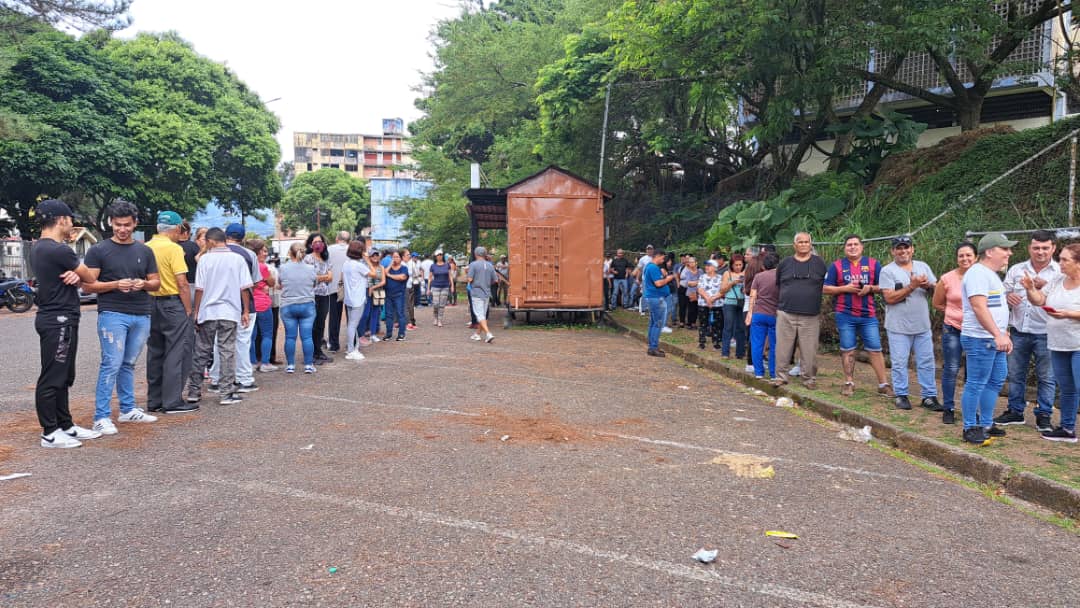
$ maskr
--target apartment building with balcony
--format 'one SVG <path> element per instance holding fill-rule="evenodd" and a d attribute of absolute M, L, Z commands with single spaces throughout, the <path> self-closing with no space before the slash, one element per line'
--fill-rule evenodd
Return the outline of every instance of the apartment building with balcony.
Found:
<path fill-rule="evenodd" d="M 305 132 L 294 132 L 294 170 L 296 175 L 324 168 L 340 169 L 353 176 L 364 179 L 383 178 L 413 178 L 415 173 L 412 167 L 411 147 L 405 135 L 402 119 L 383 119 L 383 133 L 379 134 Z"/>

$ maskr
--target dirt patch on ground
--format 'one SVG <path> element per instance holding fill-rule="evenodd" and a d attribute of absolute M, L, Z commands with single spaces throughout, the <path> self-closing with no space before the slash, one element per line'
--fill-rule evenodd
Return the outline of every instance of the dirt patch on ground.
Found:
<path fill-rule="evenodd" d="M 438 438 L 437 429 L 452 425 L 476 428 L 478 432 L 473 441 L 535 444 L 546 443 L 596 443 L 607 442 L 613 439 L 602 429 L 571 423 L 559 419 L 553 408 L 544 406 L 536 416 L 524 416 L 511 414 L 495 409 L 472 410 L 470 416 L 450 415 L 439 416 L 429 420 L 404 420 L 395 424 L 394 428 L 418 434 L 427 439 Z M 630 419 L 611 423 L 618 426 L 634 424 L 645 424 L 644 420 Z"/>
<path fill-rule="evenodd" d="M 13 454 L 14 454 L 15 448 L 5 445 L 0 445 L 0 464 L 9 461 Z"/>

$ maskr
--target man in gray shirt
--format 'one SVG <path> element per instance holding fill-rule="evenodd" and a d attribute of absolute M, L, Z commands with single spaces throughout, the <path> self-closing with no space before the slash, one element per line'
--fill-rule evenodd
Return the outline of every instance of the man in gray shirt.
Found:
<path fill-rule="evenodd" d="M 470 300 L 479 328 L 470 338 L 477 341 L 482 340 L 490 344 L 494 339 L 494 335 L 490 332 L 487 322 L 488 305 L 490 301 L 492 284 L 498 281 L 506 282 L 495 270 L 493 265 L 486 258 L 487 252 L 484 247 L 477 247 L 474 252 L 475 258 L 473 262 L 469 264 L 467 272 L 467 279 L 471 287 Z M 480 331 L 484 331 L 484 337 L 480 336 Z"/>
<path fill-rule="evenodd" d="M 936 277 L 928 265 L 921 261 L 914 260 L 914 246 L 910 236 L 904 235 L 892 239 L 891 252 L 894 260 L 880 271 L 879 286 L 886 303 L 885 327 L 890 350 L 892 383 L 895 394 L 895 408 L 910 410 L 908 367 L 910 353 L 914 349 L 918 382 L 921 390 L 921 405 L 931 411 L 940 412 L 944 409 L 938 400 L 935 378 L 935 357 L 927 297 L 932 294 L 936 284 Z"/>

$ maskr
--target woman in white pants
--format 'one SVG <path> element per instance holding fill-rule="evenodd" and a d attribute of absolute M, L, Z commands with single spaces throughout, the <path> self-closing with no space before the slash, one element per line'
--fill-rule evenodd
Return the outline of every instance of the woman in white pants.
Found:
<path fill-rule="evenodd" d="M 346 254 L 348 258 L 342 267 L 342 280 L 347 318 L 347 325 L 346 360 L 363 360 L 364 357 L 359 348 L 360 344 L 359 339 L 363 334 L 363 330 L 358 328 L 366 304 L 369 279 L 374 277 L 375 273 L 365 260 L 364 242 L 359 241 L 353 241 L 349 244 Z"/>

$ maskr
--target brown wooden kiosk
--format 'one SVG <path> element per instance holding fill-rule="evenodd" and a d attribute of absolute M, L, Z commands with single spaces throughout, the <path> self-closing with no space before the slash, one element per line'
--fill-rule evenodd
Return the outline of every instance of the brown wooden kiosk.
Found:
<path fill-rule="evenodd" d="M 521 311 L 529 321 L 532 312 L 547 312 L 559 316 L 563 313 L 588 313 L 595 322 L 604 310 L 603 285 L 604 203 L 613 196 L 590 182 L 562 168 L 552 166 L 505 188 L 474 188 L 465 191 L 471 223 L 471 243 L 474 248 L 479 244 L 479 230 L 484 229 L 505 229 L 507 233 L 507 253 L 510 269 L 507 309 L 507 325 Z"/>

